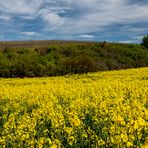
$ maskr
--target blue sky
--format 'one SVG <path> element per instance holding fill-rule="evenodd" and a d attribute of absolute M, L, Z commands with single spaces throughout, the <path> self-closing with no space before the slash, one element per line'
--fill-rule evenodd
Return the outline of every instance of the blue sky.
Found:
<path fill-rule="evenodd" d="M 140 43 L 143 35 L 148 34 L 148 0 L 0 0 L 0 40 L 31 40 L 38 39 L 63 40 L 83 40 L 106 41 L 128 43 Z"/>

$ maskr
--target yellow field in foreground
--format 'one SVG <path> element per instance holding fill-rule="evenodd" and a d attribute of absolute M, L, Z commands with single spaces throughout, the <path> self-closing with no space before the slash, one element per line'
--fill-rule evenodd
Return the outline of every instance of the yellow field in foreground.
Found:
<path fill-rule="evenodd" d="M 50 147 L 54 148 L 59 147 L 78 147 L 85 148 L 94 147 L 92 148 L 101 147 L 148 147 L 148 68 L 142 68 L 138 69 L 134 69 L 117 71 L 93 73 L 80 75 L 47 78 L 17 79 L 0 79 L 0 147 L 8 147 L 13 148 L 22 147 Z"/>

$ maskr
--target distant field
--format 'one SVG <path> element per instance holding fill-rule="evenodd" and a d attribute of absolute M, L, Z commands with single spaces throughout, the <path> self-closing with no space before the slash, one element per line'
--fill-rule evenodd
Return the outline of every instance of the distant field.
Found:
<path fill-rule="evenodd" d="M 28 41 L 0 41 L 0 49 L 3 50 L 7 48 L 17 49 L 20 48 L 43 48 L 48 47 L 52 45 L 59 45 L 63 44 L 78 43 L 85 43 L 83 44 L 88 43 L 94 43 L 96 42 L 91 42 L 75 41 L 70 41 L 54 40 L 32 40 Z"/>
<path fill-rule="evenodd" d="M 101 147 L 138 147 L 147 148 L 148 144 L 148 68 L 140 68 L 138 69 L 134 69 L 93 73 L 74 75 L 68 75 L 60 77 L 38 78 L 26 78 L 22 79 L 18 78 L 8 79 L 0 79 L 0 147 L 9 147 L 13 148 L 22 147 L 53 147 L 51 148 L 60 147 L 87 147 L 85 148 L 94 147 L 92 148 Z"/>

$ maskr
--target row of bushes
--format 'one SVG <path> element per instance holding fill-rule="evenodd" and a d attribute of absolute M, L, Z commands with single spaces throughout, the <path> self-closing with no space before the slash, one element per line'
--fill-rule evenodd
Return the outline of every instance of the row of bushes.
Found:
<path fill-rule="evenodd" d="M 81 43 L 72 43 L 52 45 L 47 48 L 22 49 L 15 49 L 7 48 L 0 51 L 0 77 L 34 77 L 53 76 L 69 74 L 78 73 L 94 72 L 102 70 L 108 70 L 121 69 L 137 67 L 143 67 L 148 66 L 148 50 L 140 45 L 125 44 L 109 43 L 103 42 L 105 43 Z"/>

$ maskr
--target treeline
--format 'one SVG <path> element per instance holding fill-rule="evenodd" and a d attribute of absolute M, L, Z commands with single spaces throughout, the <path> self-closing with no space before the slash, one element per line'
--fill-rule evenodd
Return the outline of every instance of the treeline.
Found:
<path fill-rule="evenodd" d="M 12 78 L 13 77 L 37 77 L 52 76 L 56 76 L 68 74 L 95 72 L 105 70 L 113 70 L 130 68 L 139 67 L 144 67 L 148 66 L 148 50 L 141 45 L 127 44 L 108 43 L 104 42 L 100 43 L 94 42 L 83 43 L 79 42 L 68 42 L 64 44 L 57 44 L 51 45 L 47 47 L 38 47 L 30 49 L 24 48 L 10 48 L 10 47 L 0 50 L 0 77 Z"/>

